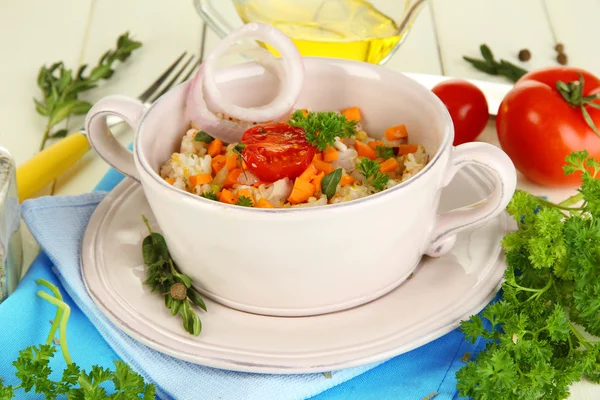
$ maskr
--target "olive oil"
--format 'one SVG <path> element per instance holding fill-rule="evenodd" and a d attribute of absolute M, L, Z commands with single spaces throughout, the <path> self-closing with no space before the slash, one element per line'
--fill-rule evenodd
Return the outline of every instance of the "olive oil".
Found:
<path fill-rule="evenodd" d="M 381 63 L 396 46 L 402 37 L 394 20 L 383 14 L 365 0 L 300 0 L 292 1 L 270 0 L 249 0 L 235 2 L 237 12 L 244 23 L 255 21 L 271 24 L 279 29 L 291 38 L 303 56 L 317 56 L 350 59 L 377 64 Z M 267 46 L 269 50 L 278 55 L 275 50 Z"/>

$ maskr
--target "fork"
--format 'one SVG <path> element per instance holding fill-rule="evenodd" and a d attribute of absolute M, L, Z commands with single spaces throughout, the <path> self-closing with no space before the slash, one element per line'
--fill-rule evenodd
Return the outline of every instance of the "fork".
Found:
<path fill-rule="evenodd" d="M 35 195 L 69 168 L 85 155 L 91 147 L 82 127 L 80 130 L 69 135 L 38 153 L 17 168 L 16 177 L 19 202 Z M 184 51 L 168 68 L 136 98 L 148 106 L 173 87 L 189 79 L 193 73 L 203 60 L 206 32 L 206 24 L 202 28 L 202 36 L 199 58 L 194 62 L 195 55 L 188 57 L 181 67 L 177 69 L 188 53 Z M 110 128 L 122 123 L 121 119 L 108 117 L 106 122 Z M 170 80 L 163 86 L 163 83 L 171 76 Z M 183 74 L 183 78 L 179 78 Z"/>

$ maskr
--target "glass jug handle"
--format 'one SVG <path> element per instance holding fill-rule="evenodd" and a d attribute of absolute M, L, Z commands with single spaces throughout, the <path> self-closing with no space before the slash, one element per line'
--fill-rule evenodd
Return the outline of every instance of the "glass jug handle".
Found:
<path fill-rule="evenodd" d="M 215 32 L 222 38 L 226 37 L 234 28 L 227 23 L 227 22 L 212 4 L 211 0 L 194 0 L 194 4 L 197 11 L 201 16 L 209 27 Z"/>

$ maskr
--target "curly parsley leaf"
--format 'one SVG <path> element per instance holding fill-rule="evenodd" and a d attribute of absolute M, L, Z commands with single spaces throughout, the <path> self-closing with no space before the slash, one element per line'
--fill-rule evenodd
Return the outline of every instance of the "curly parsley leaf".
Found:
<path fill-rule="evenodd" d="M 384 146 L 376 146 L 376 156 L 379 158 L 389 159 L 395 156 L 394 149 L 390 147 Z"/>
<path fill-rule="evenodd" d="M 518 231 L 507 234 L 502 241 L 508 266 L 502 287 L 503 299 L 487 307 L 482 313 L 460 324 L 467 339 L 473 341 L 482 338 L 488 341 L 486 348 L 457 373 L 457 387 L 461 396 L 490 399 L 566 399 L 569 395 L 568 386 L 584 377 L 600 381 L 600 341 L 587 339 L 576 327 L 577 323 L 591 335 L 600 336 L 600 228 L 600 181 L 596 177 L 600 164 L 583 151 L 573 153 L 566 158 L 565 174 L 582 172 L 582 184 L 578 194 L 558 204 L 547 201 L 522 191 L 517 191 L 507 209 L 518 224 Z"/>
<path fill-rule="evenodd" d="M 334 145 L 336 137 L 342 138 L 354 136 L 356 132 L 356 121 L 349 121 L 344 115 L 334 112 L 309 112 L 305 116 L 302 110 L 297 110 L 292 115 L 287 124 L 302 128 L 305 132 L 307 141 L 314 146 L 320 151 L 324 150 L 328 147 Z"/>
<path fill-rule="evenodd" d="M 356 165 L 357 169 L 361 172 L 367 181 L 368 184 L 372 186 L 375 190 L 379 191 L 383 190 L 385 186 L 389 180 L 389 175 L 380 171 L 380 165 L 376 161 L 366 158 L 362 158 Z"/>
<path fill-rule="evenodd" d="M 208 191 L 201 194 L 200 196 L 210 200 L 218 201 L 218 197 L 216 193 L 212 191 Z"/>
<path fill-rule="evenodd" d="M 244 196 L 239 196 L 238 200 L 235 204 L 239 206 L 248 207 L 253 207 L 253 201 L 250 197 Z"/>

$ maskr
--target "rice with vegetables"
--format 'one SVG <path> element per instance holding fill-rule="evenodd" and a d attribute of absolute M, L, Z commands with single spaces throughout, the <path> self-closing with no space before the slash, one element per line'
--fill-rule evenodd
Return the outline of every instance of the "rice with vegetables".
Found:
<path fill-rule="evenodd" d="M 381 139 L 372 138 L 361 127 L 361 114 L 358 108 L 354 107 L 338 112 L 311 112 L 297 109 L 285 123 L 267 123 L 254 126 L 245 131 L 239 143 L 226 144 L 201 130 L 191 128 L 183 135 L 179 151 L 173 154 L 161 167 L 160 176 L 175 187 L 211 200 L 248 207 L 269 208 L 305 207 L 339 203 L 358 199 L 388 189 L 417 174 L 428 162 L 429 158 L 422 145 L 410 142 L 406 126 L 399 125 L 388 128 Z"/>

